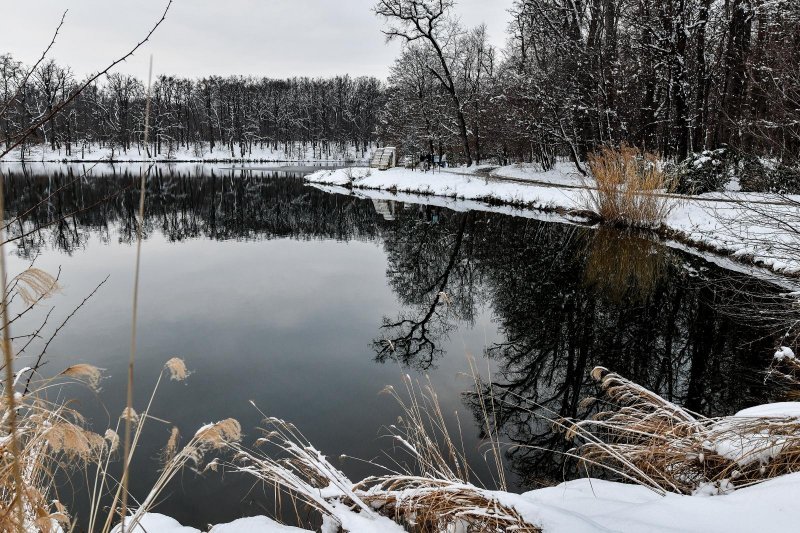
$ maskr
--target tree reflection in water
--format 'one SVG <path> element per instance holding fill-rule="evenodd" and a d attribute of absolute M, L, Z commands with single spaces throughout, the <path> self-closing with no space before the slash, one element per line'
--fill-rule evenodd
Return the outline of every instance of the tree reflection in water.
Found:
<path fill-rule="evenodd" d="M 486 301 L 499 325 L 503 341 L 487 347 L 486 354 L 499 368 L 491 383 L 482 383 L 484 397 L 491 393 L 495 401 L 494 420 L 503 440 L 511 444 L 506 455 L 523 488 L 576 474 L 562 453 L 570 447 L 549 420 L 565 417 L 585 417 L 593 411 L 581 401 L 596 392 L 588 374 L 594 366 L 604 365 L 691 409 L 711 415 L 728 414 L 765 398 L 763 377 L 775 340 L 767 327 L 740 320 L 728 310 L 754 304 L 749 294 L 774 293 L 776 289 L 745 276 L 731 273 L 637 235 L 482 213 L 445 213 L 436 224 L 401 210 L 384 240 L 390 262 L 388 277 L 405 308 L 396 319 L 386 318 L 375 346 L 379 362 L 393 356 L 409 366 L 425 369 L 444 354 L 440 346 L 459 321 L 470 321 L 478 304 Z M 483 415 L 475 390 L 464 394 L 480 426 Z"/>
<path fill-rule="evenodd" d="M 253 240 L 286 237 L 301 239 L 374 239 L 379 235 L 381 219 L 369 203 L 345 196 L 326 194 L 306 186 L 293 172 L 206 169 L 201 165 L 182 165 L 178 170 L 156 166 L 147 182 L 145 239 L 158 230 L 171 242 L 201 237 L 218 240 Z M 69 166 L 45 173 L 7 172 L 5 182 L 8 193 L 9 232 L 19 254 L 31 258 L 41 246 L 49 246 L 70 253 L 85 246 L 90 232 L 97 233 L 106 241 L 115 237 L 122 243 L 130 243 L 135 237 L 139 171 L 130 166 L 106 167 L 82 178 L 83 167 Z M 43 197 L 49 200 L 31 210 Z"/>

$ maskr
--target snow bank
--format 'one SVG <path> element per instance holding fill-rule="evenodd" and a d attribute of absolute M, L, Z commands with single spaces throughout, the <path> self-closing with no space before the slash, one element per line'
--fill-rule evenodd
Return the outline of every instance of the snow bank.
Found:
<path fill-rule="evenodd" d="M 131 529 L 126 528 L 126 532 L 135 533 L 201 533 L 199 530 L 181 525 L 175 520 L 169 517 L 159 514 L 151 513 L 144 516 L 140 522 L 135 528 Z M 121 530 L 120 526 L 116 526 L 113 530 L 113 533 L 119 533 Z"/>
<path fill-rule="evenodd" d="M 306 533 L 308 530 L 282 525 L 266 517 L 260 516 L 240 519 L 228 524 L 214 526 L 209 533 Z"/>
<path fill-rule="evenodd" d="M 312 530 L 283 525 L 273 520 L 263 516 L 258 516 L 239 519 L 227 524 L 220 524 L 212 527 L 208 533 L 308 533 Z M 379 517 L 377 521 L 370 519 L 352 511 L 340 504 L 337 508 L 337 514 L 342 520 L 342 526 L 348 533 L 405 533 L 404 529 L 388 518 Z M 133 529 L 125 529 L 131 533 L 203 533 L 199 530 L 181 525 L 175 520 L 160 514 L 148 513 L 143 518 L 138 526 Z M 325 520 L 322 529 L 323 533 L 337 533 L 340 529 L 339 525 L 329 520 Z M 112 533 L 119 533 L 118 525 Z"/>
<path fill-rule="evenodd" d="M 526 519 L 542 526 L 545 533 L 594 533 L 614 531 L 620 533 L 714 533 L 749 533 L 760 531 L 779 533 L 796 531 L 800 520 L 800 507 L 796 504 L 800 496 L 800 474 L 792 474 L 771 480 L 759 485 L 738 490 L 728 495 L 711 497 L 674 495 L 660 496 L 643 487 L 590 479 L 572 481 L 555 487 L 536 490 L 520 496 L 501 494 L 499 499 L 507 505 L 514 505 Z"/>
<path fill-rule="evenodd" d="M 800 208 L 796 205 L 787 205 L 773 195 L 749 193 L 728 193 L 723 196 L 718 194 L 706 195 L 691 199 L 681 198 L 665 223 L 668 227 L 679 232 L 690 242 L 730 253 L 733 257 L 748 258 L 754 263 L 776 271 L 793 274 L 800 272 L 800 258 L 792 252 L 800 247 L 800 233 L 780 231 L 780 226 L 800 220 Z M 767 209 L 772 222 L 766 221 L 768 217 L 760 212 Z"/>
<path fill-rule="evenodd" d="M 733 416 L 740 418 L 785 418 L 800 419 L 800 402 L 779 402 L 769 404 L 759 405 L 739 411 Z"/>
<path fill-rule="evenodd" d="M 223 524 L 212 527 L 209 533 L 307 533 L 308 530 L 283 525 L 263 516 L 243 518 L 227 524 Z M 147 513 L 135 529 L 126 529 L 126 532 L 135 533 L 203 533 L 197 529 L 183 526 L 173 519 L 164 515 L 153 513 Z M 117 526 L 112 533 L 119 533 L 121 527 Z"/>
<path fill-rule="evenodd" d="M 542 526 L 544 533 L 678 533 L 750 533 L 763 530 L 773 533 L 795 532 L 800 521 L 800 472 L 777 478 L 721 496 L 688 496 L 672 494 L 661 496 L 641 486 L 591 479 L 574 480 L 554 487 L 539 489 L 521 495 L 502 492 L 487 492 L 505 506 L 513 507 L 529 522 Z M 213 527 L 209 533 L 301 533 L 307 530 L 281 525 L 265 517 L 255 517 Z M 176 521 L 161 515 L 149 514 L 135 533 L 201 533 L 194 529 L 180 526 Z M 344 526 L 350 533 L 391 533 L 404 531 L 388 519 L 379 525 L 350 512 L 351 519 Z"/>
<path fill-rule="evenodd" d="M 394 191 L 442 196 L 467 200 L 486 200 L 515 205 L 522 205 L 540 208 L 555 208 L 566 205 L 574 206 L 580 204 L 581 191 L 570 190 L 566 191 L 553 187 L 532 186 L 528 184 L 490 180 L 484 177 L 459 174 L 445 171 L 439 172 L 425 172 L 399 168 L 382 171 L 357 168 L 349 168 L 332 171 L 319 171 L 307 176 L 306 180 L 312 183 Z"/>
<path fill-rule="evenodd" d="M 315 172 L 305 178 L 311 183 L 343 186 L 386 191 L 422 194 L 493 203 L 501 203 L 537 209 L 567 211 L 587 209 L 590 191 L 576 173 L 561 163 L 551 171 L 541 172 L 532 167 L 515 166 L 496 169 L 488 176 L 467 173 L 441 172 L 424 172 L 398 168 L 382 171 L 357 168 Z M 719 193 L 695 197 L 675 196 L 673 209 L 663 224 L 678 238 L 693 245 L 728 254 L 735 259 L 768 268 L 775 272 L 790 274 L 800 273 L 800 259 L 795 252 L 800 246 L 800 232 L 778 231 L 780 223 L 766 222 L 767 217 L 759 214 L 757 210 L 768 209 L 773 220 L 800 221 L 800 205 L 788 205 L 771 195 L 750 193 Z M 514 181 L 491 178 L 501 175 Z"/>

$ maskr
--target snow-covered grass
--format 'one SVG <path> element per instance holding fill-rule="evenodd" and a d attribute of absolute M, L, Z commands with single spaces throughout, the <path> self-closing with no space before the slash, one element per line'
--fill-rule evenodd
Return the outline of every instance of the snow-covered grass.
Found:
<path fill-rule="evenodd" d="M 169 147 L 167 143 L 162 143 L 161 153 L 153 154 L 149 157 L 143 147 L 135 145 L 126 151 L 118 146 L 101 146 L 95 142 L 87 145 L 76 144 L 72 146 L 71 153 L 67 155 L 65 147 L 53 149 L 48 145 L 39 144 L 26 146 L 24 156 L 18 148 L 1 160 L 5 162 L 94 162 L 99 161 L 132 162 L 150 161 L 213 162 L 358 162 L 368 161 L 371 154 L 372 147 L 366 152 L 351 145 L 342 149 L 333 147 L 329 150 L 323 150 L 308 143 L 291 143 L 287 146 L 281 144 L 277 147 L 254 145 L 243 152 L 235 145 L 233 152 L 226 146 L 219 144 L 212 150 L 209 143 L 191 143 L 187 146 L 175 146 Z"/>
<path fill-rule="evenodd" d="M 322 533 L 345 531 L 355 533 L 404 531 L 402 524 L 416 530 L 440 532 L 468 531 L 568 533 L 641 532 L 747 533 L 761 529 L 776 533 L 795 531 L 800 515 L 800 473 L 791 471 L 773 477 L 775 464 L 785 464 L 785 456 L 800 438 L 800 403 L 790 402 L 753 407 L 726 418 L 712 420 L 693 414 L 614 374 L 599 368 L 595 373 L 612 398 L 613 417 L 601 416 L 567 432 L 567 437 L 592 434 L 593 447 L 607 446 L 606 454 L 620 453 L 620 457 L 589 456 L 580 447 L 574 452 L 585 459 L 594 459 L 638 483 L 622 483 L 586 478 L 520 494 L 478 487 L 469 481 L 468 467 L 447 432 L 433 391 L 409 388 L 410 399 L 400 401 L 406 411 L 399 424 L 388 428 L 395 441 L 395 448 L 405 451 L 417 465 L 414 473 L 402 469 L 355 483 L 351 482 L 290 424 L 270 417 L 256 452 L 235 444 L 233 469 L 289 491 L 323 515 Z M 210 533 L 292 533 L 306 530 L 285 527 L 265 518 L 251 518 L 212 528 Z M 146 515 L 141 524 L 168 533 L 196 533 L 160 516 Z M 675 462 L 661 465 L 660 483 L 643 478 L 645 462 L 659 463 L 671 453 Z M 713 480 L 705 470 L 720 471 L 720 457 L 736 468 L 723 469 L 728 477 Z M 639 472 L 619 466 L 624 460 L 641 467 Z M 689 461 L 697 465 L 692 472 L 683 467 Z M 671 486 L 659 486 L 671 475 Z M 619 441 L 609 442 L 609 434 L 619 436 Z"/>
<path fill-rule="evenodd" d="M 788 402 L 751 408 L 728 417 L 713 419 L 691 412 L 620 376 L 598 367 L 592 374 L 602 387 L 606 409 L 591 419 L 565 424 L 568 439 L 576 442 L 575 455 L 588 466 L 600 465 L 632 481 L 660 493 L 697 494 L 723 494 L 786 474 L 800 471 L 800 403 Z"/>
<path fill-rule="evenodd" d="M 662 234 L 686 244 L 728 255 L 738 261 L 761 266 L 783 274 L 800 275 L 800 197 L 779 197 L 767 194 L 728 192 L 691 197 L 670 195 L 671 208 L 661 227 Z M 573 215 L 585 214 L 591 190 L 585 185 L 574 185 L 579 178 L 562 163 L 553 170 L 537 174 L 534 167 L 519 167 L 520 175 L 524 174 L 528 179 L 511 181 L 471 174 L 458 174 L 446 171 L 424 172 L 398 168 L 385 171 L 370 170 L 365 168 L 317 172 L 305 177 L 311 183 L 397 193 L 432 195 L 489 204 L 501 204 Z"/>

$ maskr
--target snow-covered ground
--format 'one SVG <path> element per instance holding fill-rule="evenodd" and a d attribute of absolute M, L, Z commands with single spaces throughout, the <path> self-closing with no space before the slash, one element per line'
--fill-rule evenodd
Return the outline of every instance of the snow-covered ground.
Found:
<path fill-rule="evenodd" d="M 549 184 L 576 187 L 580 187 L 586 185 L 588 180 L 579 173 L 573 163 L 570 162 L 558 161 L 552 170 L 544 171 L 537 164 L 516 164 L 495 168 L 490 172 L 490 176 L 494 177 L 545 183 Z"/>
<path fill-rule="evenodd" d="M 298 533 L 308 531 L 301 529 L 283 525 L 264 517 L 252 517 L 237 520 L 229 524 L 223 524 L 215 526 L 209 531 L 212 533 Z M 156 513 L 151 513 L 144 516 L 140 524 L 133 529 L 125 529 L 133 533 L 202 533 L 197 529 L 183 526 L 172 518 Z M 118 533 L 121 528 L 117 527 L 113 533 Z"/>
<path fill-rule="evenodd" d="M 141 147 L 134 146 L 124 152 L 120 147 L 100 146 L 94 143 L 87 146 L 74 145 L 69 156 L 63 147 L 54 150 L 48 145 L 40 145 L 26 146 L 24 157 L 18 148 L 1 160 L 5 162 L 65 162 L 88 161 L 140 162 L 149 160 L 164 161 L 226 161 L 249 162 L 291 162 L 334 161 L 363 162 L 369 160 L 372 150 L 365 151 L 358 149 L 351 145 L 342 150 L 331 147 L 331 151 L 320 151 L 318 146 L 316 150 L 309 144 L 304 145 L 296 143 L 287 149 L 282 145 L 275 149 L 269 146 L 253 145 L 252 150 L 241 154 L 239 147 L 234 147 L 233 154 L 228 147 L 218 144 L 212 151 L 208 142 L 186 147 L 179 146 L 171 150 L 163 143 L 161 152 L 150 159 Z"/>
<path fill-rule="evenodd" d="M 550 488 L 541 489 L 502 501 L 509 504 L 517 500 L 516 506 L 527 519 L 542 526 L 545 533 L 597 533 L 601 532 L 698 533 L 740 533 L 760 531 L 781 532 L 796 531 L 800 513 L 795 502 L 800 495 L 800 473 L 776 478 L 756 486 L 744 488 L 724 496 L 687 496 L 672 494 L 660 496 L 643 487 L 597 480 L 581 479 Z"/>
<path fill-rule="evenodd" d="M 559 164 L 551 171 L 539 172 L 532 166 L 501 167 L 492 171 L 489 177 L 468 169 L 455 169 L 433 172 L 424 172 L 398 168 L 380 172 L 360 167 L 313 173 L 305 178 L 312 183 L 395 192 L 424 194 L 491 203 L 503 203 L 520 207 L 567 212 L 588 209 L 591 183 L 580 177 L 569 164 Z M 727 192 L 690 197 L 680 196 L 669 197 L 674 207 L 663 224 L 678 240 L 717 251 L 786 274 L 800 274 L 800 259 L 795 252 L 800 246 L 800 232 L 781 231 L 782 227 L 800 222 L 800 207 L 784 203 L 785 199 L 766 194 Z M 502 176 L 516 180 L 512 181 L 491 178 Z M 791 198 L 799 202 L 800 197 Z"/>
<path fill-rule="evenodd" d="M 513 205 L 546 208 L 577 205 L 581 198 L 582 190 L 564 190 L 554 187 L 545 187 L 513 182 L 492 180 L 478 175 L 472 175 L 446 171 L 426 172 L 398 168 L 382 171 L 360 167 L 352 167 L 344 169 L 319 171 L 306 177 L 307 181 L 314 183 L 393 191 L 443 196 L 465 200 L 490 200 Z"/>
<path fill-rule="evenodd" d="M 795 532 L 800 522 L 800 472 L 776 478 L 758 485 L 741 489 L 730 494 L 718 496 L 687 496 L 672 494 L 661 496 L 644 487 L 592 479 L 580 479 L 552 487 L 535 490 L 521 495 L 498 492 L 489 493 L 501 503 L 516 509 L 526 520 L 543 528 L 543 533 L 678 533 L 751 533 L 757 531 L 776 533 Z M 214 526 L 210 533 L 299 533 L 306 530 L 281 525 L 263 516 L 239 520 L 230 524 Z M 162 515 L 150 514 L 135 533 L 201 533 L 197 529 L 183 527 L 175 521 Z M 391 533 L 403 530 L 388 522 L 379 524 L 358 519 L 352 512 L 354 521 L 347 526 L 350 533 Z"/>

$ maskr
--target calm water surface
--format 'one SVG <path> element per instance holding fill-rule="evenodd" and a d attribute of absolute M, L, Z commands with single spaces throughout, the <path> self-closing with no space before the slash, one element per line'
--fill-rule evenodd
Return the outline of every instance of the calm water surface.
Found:
<path fill-rule="evenodd" d="M 494 418 L 503 441 L 526 446 L 507 448 L 505 459 L 515 489 L 531 488 L 576 475 L 560 453 L 569 448 L 546 422 L 532 414 L 534 403 L 565 417 L 589 414 L 579 401 L 597 392 L 587 374 L 601 364 L 707 415 L 727 414 L 769 398 L 762 379 L 776 340 L 768 324 L 736 318 L 753 307 L 752 292 L 771 299 L 777 288 L 642 238 L 609 231 L 483 212 L 456 212 L 428 205 L 368 200 L 323 192 L 302 183 L 303 169 L 236 170 L 184 165 L 157 168 L 148 184 L 135 395 L 141 411 L 166 359 L 182 356 L 193 372 L 186 383 L 164 382 L 158 390 L 151 414 L 170 423 L 149 422 L 137 454 L 132 480 L 133 495 L 142 499 L 157 475 L 157 458 L 174 423 L 187 436 L 207 422 L 237 417 L 252 443 L 260 417 L 249 401 L 268 414 L 294 422 L 328 457 L 350 456 L 382 460 L 391 447 L 382 428 L 395 421 L 401 409 L 381 391 L 386 385 L 401 387 L 404 373 L 423 381 L 428 375 L 453 428 L 458 411 L 468 457 L 480 478 L 491 487 L 491 469 L 485 465 L 481 414 L 473 402 L 477 386 L 466 376 L 468 355 L 474 356 L 485 376 L 491 370 L 497 406 Z M 10 272 L 22 271 L 35 257 L 37 267 L 60 275 L 62 291 L 16 327 L 14 334 L 32 332 L 54 306 L 45 331 L 49 334 L 107 276 L 108 280 L 64 328 L 48 348 L 43 373 L 51 375 L 78 361 L 101 366 L 109 376 L 96 396 L 72 385 L 61 394 L 79 399 L 79 408 L 100 432 L 115 422 L 124 405 L 133 276 L 137 170 L 131 167 L 95 169 L 91 178 L 75 179 L 82 171 L 78 166 L 4 170 L 10 215 L 25 213 L 37 199 L 53 194 L 50 202 L 24 215 L 10 230 L 17 236 Z M 271 510 L 269 491 L 236 474 L 186 472 L 170 486 L 157 510 L 195 527 Z M 376 472 L 375 468 L 353 460 L 335 461 L 353 480 Z M 78 490 L 73 507 L 81 512 L 86 490 Z M 68 481 L 78 487 L 87 484 L 79 472 Z M 38 352 L 35 346 L 26 351 L 26 366 Z"/>

